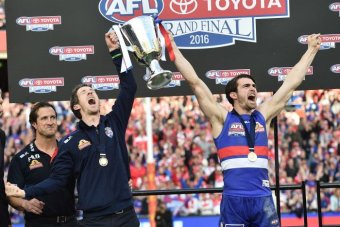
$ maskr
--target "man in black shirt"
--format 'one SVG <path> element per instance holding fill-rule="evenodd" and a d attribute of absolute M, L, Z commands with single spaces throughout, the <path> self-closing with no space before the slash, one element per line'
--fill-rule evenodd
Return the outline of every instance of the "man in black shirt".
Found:
<path fill-rule="evenodd" d="M 57 128 L 57 115 L 54 106 L 48 103 L 41 102 L 34 105 L 31 111 L 29 118 L 30 123 L 35 133 L 35 139 L 21 151 L 14 156 L 10 164 L 8 176 L 8 181 L 19 186 L 21 188 L 25 188 L 36 184 L 49 177 L 51 166 L 58 152 L 56 136 Z M 13 197 L 9 197 L 10 204 L 17 209 L 25 211 L 25 227 L 71 227 L 76 226 L 74 188 L 74 180 L 69 179 L 67 185 L 63 189 L 59 190 L 55 193 L 28 199 Z"/>
<path fill-rule="evenodd" d="M 8 204 L 5 192 L 5 188 L 3 179 L 4 175 L 4 152 L 6 137 L 4 132 L 0 129 L 0 226 L 3 227 L 9 226 L 11 225 L 8 211 Z M 0 91 L 0 117 L 2 116 L 3 110 L 2 104 L 3 102 L 1 88 Z"/>

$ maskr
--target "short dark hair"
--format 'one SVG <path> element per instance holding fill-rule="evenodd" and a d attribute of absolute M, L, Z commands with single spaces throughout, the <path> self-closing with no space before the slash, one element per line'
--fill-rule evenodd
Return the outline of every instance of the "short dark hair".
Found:
<path fill-rule="evenodd" d="M 238 84 L 237 83 L 239 79 L 246 78 L 250 79 L 256 84 L 255 80 L 251 75 L 245 74 L 242 74 L 238 75 L 228 82 L 226 86 L 225 87 L 225 91 L 226 97 L 231 104 L 234 105 L 234 100 L 230 97 L 230 93 L 233 92 L 237 92 L 237 88 Z"/>
<path fill-rule="evenodd" d="M 79 99 L 77 93 L 80 88 L 85 87 L 91 87 L 91 85 L 87 84 L 82 84 L 84 83 L 76 85 L 74 88 L 73 88 L 70 100 L 70 106 L 73 113 L 78 119 L 82 119 L 82 117 L 80 111 L 81 110 L 76 110 L 72 107 L 74 107 L 74 105 L 79 104 Z"/>
<path fill-rule="evenodd" d="M 38 114 L 37 114 L 40 108 L 42 108 L 49 107 L 53 109 L 56 115 L 57 118 L 57 113 L 55 107 L 51 104 L 47 102 L 37 102 L 39 103 L 34 104 L 32 108 L 31 107 L 31 111 L 29 117 L 29 122 L 32 126 L 32 124 L 37 122 Z M 35 133 L 35 129 L 33 126 L 32 128 Z"/>

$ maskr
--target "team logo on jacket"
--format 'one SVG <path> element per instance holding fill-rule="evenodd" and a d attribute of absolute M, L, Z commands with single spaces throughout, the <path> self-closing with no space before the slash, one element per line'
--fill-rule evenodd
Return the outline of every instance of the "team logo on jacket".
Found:
<path fill-rule="evenodd" d="M 94 54 L 94 46 L 90 45 L 86 46 L 56 46 L 52 47 L 49 49 L 49 53 L 52 55 L 59 56 L 59 61 L 78 61 L 85 60 L 87 59 L 87 55 L 92 54 Z"/>
<path fill-rule="evenodd" d="M 35 159 L 34 159 L 30 162 L 29 167 L 29 169 L 32 170 L 34 169 L 43 167 L 43 164 L 37 160 Z"/>
<path fill-rule="evenodd" d="M 340 17 L 340 2 L 335 2 L 329 5 L 329 9 L 334 12 L 338 12 Z"/>
<path fill-rule="evenodd" d="M 43 32 L 43 31 L 54 30 L 54 25 L 60 25 L 61 23 L 61 16 L 37 16 L 35 17 L 20 17 L 16 19 L 16 23 L 19 25 L 24 26 L 26 26 L 26 31 Z"/>
<path fill-rule="evenodd" d="M 256 122 L 255 130 L 256 134 L 258 132 L 264 132 L 265 130 L 264 126 L 260 123 L 258 122 Z"/>
<path fill-rule="evenodd" d="M 88 141 L 83 139 L 79 141 L 78 148 L 80 150 L 84 149 L 86 147 L 91 145 L 90 141 Z"/>
<path fill-rule="evenodd" d="M 106 76 L 86 76 L 81 79 L 81 82 L 85 84 L 91 85 L 92 88 L 96 90 L 105 91 L 110 90 L 119 89 L 119 85 L 120 83 L 119 77 L 116 75 L 108 75 Z"/>
<path fill-rule="evenodd" d="M 234 45 L 236 40 L 240 40 L 248 42 L 256 42 L 256 19 L 289 18 L 289 0 L 190 0 L 100 0 L 98 8 L 102 16 L 108 20 L 115 23 L 123 23 L 137 16 L 146 15 L 158 16 L 165 28 L 169 30 L 173 35 L 177 45 L 183 49 L 194 49 L 211 48 Z"/>
<path fill-rule="evenodd" d="M 105 127 L 105 134 L 110 138 L 114 137 L 113 136 L 113 132 L 111 128 L 109 127 Z"/>
<path fill-rule="evenodd" d="M 19 86 L 24 87 L 24 88 L 27 87 L 29 88 L 29 93 L 47 93 L 56 92 L 58 86 L 64 86 L 64 78 L 62 77 L 58 77 L 60 78 L 25 78 L 20 80 L 19 82 Z"/>
<path fill-rule="evenodd" d="M 321 41 L 320 50 L 326 50 L 331 48 L 335 48 L 336 47 L 336 43 L 339 43 L 340 41 L 340 34 L 325 34 L 320 36 Z M 308 35 L 303 35 L 298 38 L 298 42 L 300 42 L 301 44 L 305 44 L 309 43 L 307 41 Z"/>
<path fill-rule="evenodd" d="M 330 69 L 333 73 L 340 73 L 340 64 L 334 64 L 336 65 L 332 65 Z"/>

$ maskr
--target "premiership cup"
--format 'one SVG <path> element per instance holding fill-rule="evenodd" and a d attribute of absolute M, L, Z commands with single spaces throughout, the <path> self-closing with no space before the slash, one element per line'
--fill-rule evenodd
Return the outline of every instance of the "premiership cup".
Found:
<path fill-rule="evenodd" d="M 143 65 L 147 67 L 147 73 L 144 77 L 145 80 L 147 80 L 147 87 L 152 90 L 156 90 L 161 88 L 167 85 L 171 82 L 172 76 L 172 72 L 167 70 L 163 70 L 159 63 L 161 56 L 162 51 L 160 43 L 156 32 L 156 28 L 155 23 L 153 17 L 149 16 L 138 16 L 128 21 L 121 26 L 121 31 L 125 38 L 128 42 L 130 46 L 129 50 L 133 52 L 138 61 Z"/>

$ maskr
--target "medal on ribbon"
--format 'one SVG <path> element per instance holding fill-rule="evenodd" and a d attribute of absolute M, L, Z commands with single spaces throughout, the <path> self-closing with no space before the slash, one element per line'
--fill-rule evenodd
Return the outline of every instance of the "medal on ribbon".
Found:
<path fill-rule="evenodd" d="M 108 165 L 108 159 L 106 158 L 106 154 L 100 154 L 99 163 L 102 167 L 104 167 Z"/>
<path fill-rule="evenodd" d="M 248 153 L 248 160 L 252 162 L 255 162 L 257 160 L 257 156 L 255 152 L 252 151 Z"/>

